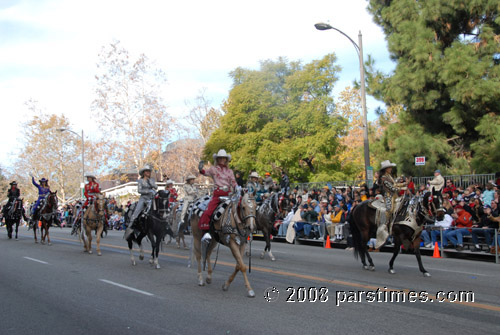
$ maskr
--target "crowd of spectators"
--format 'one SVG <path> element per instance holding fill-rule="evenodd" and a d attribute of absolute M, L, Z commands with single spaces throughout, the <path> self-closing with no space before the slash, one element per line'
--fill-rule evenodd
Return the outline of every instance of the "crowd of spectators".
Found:
<path fill-rule="evenodd" d="M 422 234 L 422 238 L 425 247 L 433 247 L 440 237 L 443 228 L 443 246 L 455 248 L 459 251 L 464 250 L 464 236 L 470 236 L 473 244 L 472 251 L 478 251 L 495 252 L 495 229 L 498 230 L 500 221 L 498 205 L 500 200 L 500 188 L 496 181 L 491 181 L 484 185 L 474 183 L 464 188 L 455 186 L 452 180 L 446 180 L 444 187 L 440 190 L 436 190 L 442 198 L 442 207 L 436 209 L 435 221 L 434 225 L 427 225 Z M 306 190 L 292 189 L 289 198 L 292 204 L 292 209 L 284 219 L 279 228 L 278 235 L 284 237 L 289 233 L 291 223 L 297 238 L 324 239 L 330 238 L 334 242 L 346 241 L 349 249 L 352 244 L 350 240 L 349 217 L 356 205 L 366 200 L 373 199 L 381 192 L 376 184 L 370 189 L 365 185 L 354 189 L 350 187 L 340 188 L 325 186 L 321 189 Z M 432 185 L 422 185 L 416 186 L 408 176 L 405 180 L 409 186 L 407 192 L 421 196 L 427 193 Z M 488 248 L 481 248 L 485 243 Z M 479 239 L 484 238 L 484 243 Z"/>

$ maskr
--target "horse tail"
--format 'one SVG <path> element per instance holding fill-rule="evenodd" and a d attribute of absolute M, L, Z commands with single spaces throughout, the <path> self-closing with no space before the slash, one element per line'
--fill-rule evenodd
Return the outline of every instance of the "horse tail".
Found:
<path fill-rule="evenodd" d="M 351 215 L 349 222 L 351 232 L 352 236 L 352 240 L 354 249 L 354 255 L 355 259 L 358 259 L 358 256 L 361 256 L 362 246 L 362 239 L 361 232 L 357 224 L 356 225 L 355 213 L 357 208 L 356 207 L 352 214 Z"/>

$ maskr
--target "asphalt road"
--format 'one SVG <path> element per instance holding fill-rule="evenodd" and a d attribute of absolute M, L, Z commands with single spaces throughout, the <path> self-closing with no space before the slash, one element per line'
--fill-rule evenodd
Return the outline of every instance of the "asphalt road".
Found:
<path fill-rule="evenodd" d="M 228 291 L 222 291 L 221 286 L 232 271 L 235 263 L 228 249 L 221 246 L 212 284 L 201 287 L 197 285 L 196 262 L 188 269 L 189 250 L 177 249 L 171 244 L 165 245 L 160 257 L 161 269 L 153 269 L 146 259 L 133 266 L 121 232 L 112 232 L 102 240 L 102 256 L 85 254 L 77 238 L 70 236 L 69 229 L 51 228 L 52 246 L 35 244 L 31 233 L 22 227 L 19 241 L 8 240 L 5 228 L 0 228 L 0 334 L 300 334 L 457 334 L 494 334 L 500 331 L 500 266 L 493 263 L 454 259 L 423 258 L 424 266 L 433 276 L 425 279 L 418 270 L 415 256 L 408 254 L 400 255 L 395 264 L 396 275 L 388 274 L 387 269 L 390 253 L 373 253 L 376 271 L 365 271 L 350 251 L 280 243 L 272 244 L 276 262 L 257 257 L 265 244 L 257 240 L 252 243 L 252 268 L 249 279 L 256 294 L 256 298 L 247 298 L 242 276 L 238 275 Z M 452 299 L 459 299 L 459 291 L 473 292 L 474 302 L 439 302 L 449 291 Z M 471 294 L 461 297 L 472 299 Z"/>

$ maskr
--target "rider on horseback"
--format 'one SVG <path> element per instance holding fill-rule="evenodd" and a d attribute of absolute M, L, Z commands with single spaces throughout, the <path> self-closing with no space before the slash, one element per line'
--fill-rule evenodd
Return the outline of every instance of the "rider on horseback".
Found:
<path fill-rule="evenodd" d="M 127 227 L 124 238 L 127 239 L 133 231 L 133 227 L 137 219 L 141 213 L 144 208 L 147 213 L 158 188 L 155 181 L 151 176 L 151 172 L 152 170 L 150 166 L 147 165 L 141 169 L 140 168 L 139 174 L 142 178 L 138 180 L 138 193 L 141 195 L 130 220 Z"/>
<path fill-rule="evenodd" d="M 170 194 L 169 199 L 169 203 L 172 204 L 177 202 L 177 199 L 178 195 L 177 190 L 173 187 L 174 181 L 169 179 L 166 182 L 165 190 L 169 192 Z"/>
<path fill-rule="evenodd" d="M 84 212 L 87 208 L 89 204 L 92 204 L 98 194 L 100 194 L 100 190 L 99 185 L 96 181 L 96 177 L 92 174 L 88 174 L 84 177 L 86 177 L 88 182 L 84 188 L 84 194 L 86 199 L 82 207 L 78 211 L 75 220 L 73 224 L 73 228 L 71 234 L 73 235 L 76 231 L 77 224 L 83 217 Z"/>
<path fill-rule="evenodd" d="M 381 223 L 377 230 L 377 240 L 375 248 L 377 249 L 384 244 L 390 234 L 391 226 L 395 216 L 393 212 L 394 208 L 394 201 L 397 196 L 399 192 L 406 184 L 397 184 L 392 176 L 392 170 L 396 165 L 388 160 L 381 162 L 381 167 L 379 171 L 379 177 L 378 184 L 382 189 L 384 193 L 384 198 L 386 209 L 386 221 Z"/>
<path fill-rule="evenodd" d="M 249 180 L 247 183 L 246 187 L 249 193 L 251 194 L 255 194 L 256 199 L 257 203 L 261 201 L 261 194 L 263 193 L 262 186 L 259 182 L 260 177 L 257 172 L 253 171 L 254 172 L 251 172 L 249 176 Z"/>
<path fill-rule="evenodd" d="M 219 196 L 228 196 L 231 190 L 233 190 L 237 185 L 233 171 L 228 166 L 228 164 L 231 159 L 231 155 L 226 153 L 225 149 L 220 149 L 217 154 L 213 154 L 214 162 L 215 164 L 207 170 L 203 169 L 204 162 L 200 160 L 199 169 L 200 174 L 213 177 L 215 188 L 212 198 L 209 203 L 207 208 L 202 215 L 199 222 L 199 229 L 205 232 L 202 241 L 207 241 L 211 239 L 211 237 L 209 233 L 211 217 L 220 202 Z"/>
<path fill-rule="evenodd" d="M 179 224 L 179 227 L 181 227 L 190 204 L 194 201 L 198 193 L 196 188 L 193 184 L 195 180 L 196 177 L 194 175 L 190 175 L 186 178 L 186 182 L 183 187 L 185 193 L 183 205 Z"/>
<path fill-rule="evenodd" d="M 10 209 L 14 201 L 15 200 L 20 197 L 20 190 L 17 186 L 17 181 L 13 181 L 8 185 L 12 186 L 8 189 L 8 195 L 7 193 L 8 201 L 6 204 L 2 209 L 3 218 L 4 217 L 6 217 L 8 212 Z"/>

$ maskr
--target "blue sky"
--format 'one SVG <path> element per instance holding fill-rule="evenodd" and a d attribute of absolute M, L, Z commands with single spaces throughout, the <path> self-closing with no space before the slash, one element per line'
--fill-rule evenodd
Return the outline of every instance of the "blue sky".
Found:
<path fill-rule="evenodd" d="M 231 82 L 227 74 L 236 67 L 259 68 L 259 61 L 283 56 L 291 60 L 301 60 L 305 63 L 322 57 L 328 53 L 335 52 L 342 70 L 334 92 L 336 94 L 359 78 L 359 66 L 355 49 L 345 37 L 334 31 L 319 31 L 314 28 L 316 22 L 326 22 L 343 31 L 357 42 L 358 31 L 362 30 L 365 59 L 369 54 L 375 59 L 377 68 L 387 72 L 395 66 L 389 58 L 383 33 L 373 22 L 366 9 L 367 1 L 363 0 L 310 0 L 306 2 L 257 0 L 250 2 L 231 0 L 187 0 L 183 1 L 159 0 L 130 1 L 126 0 L 1 0 L 0 6 L 0 110 L 3 120 L 8 122 L 8 127 L 4 127 L 0 152 L 0 163 L 9 168 L 17 155 L 20 136 L 20 123 L 30 117 L 24 103 L 30 99 L 39 100 L 39 105 L 47 112 L 67 115 L 73 124 L 73 129 L 78 132 L 82 129 L 91 137 L 96 128 L 90 117 L 90 105 L 93 99 L 97 58 L 100 48 L 116 38 L 133 55 L 144 53 L 166 72 L 167 78 L 164 98 L 173 116 L 182 117 L 187 113 L 186 100 L 193 100 L 202 88 L 216 107 L 227 97 Z M 375 107 L 382 105 L 368 97 L 369 118 L 373 120 Z"/>

